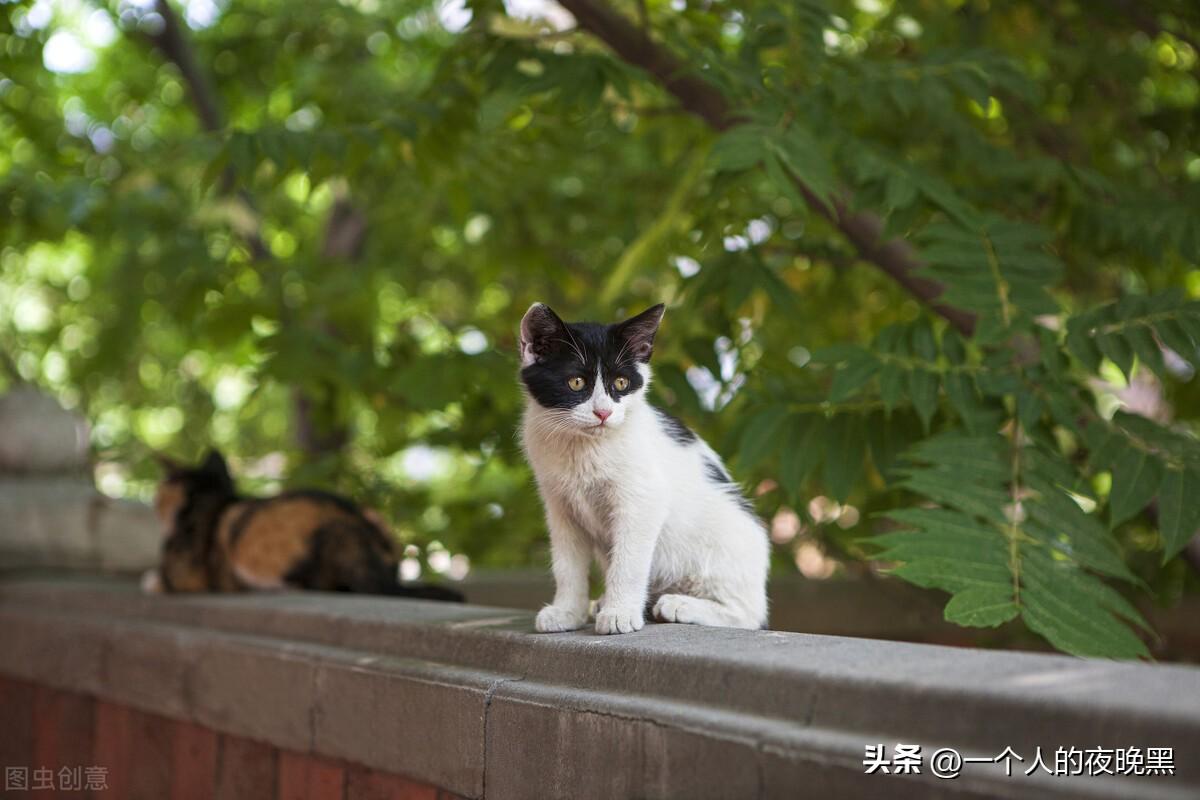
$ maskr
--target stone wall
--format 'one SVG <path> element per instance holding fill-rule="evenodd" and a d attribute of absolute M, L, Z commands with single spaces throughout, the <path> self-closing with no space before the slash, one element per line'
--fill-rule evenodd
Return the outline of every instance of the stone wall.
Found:
<path fill-rule="evenodd" d="M 156 562 L 161 539 L 153 513 L 146 505 L 110 499 L 95 490 L 90 470 L 87 425 L 81 418 L 62 409 L 54 400 L 29 387 L 20 387 L 0 397 L 0 567 L 7 569 L 50 566 L 112 571 L 141 571 Z"/>
<path fill-rule="evenodd" d="M 161 543 L 158 523 L 150 509 L 142 504 L 109 498 L 97 492 L 88 478 L 65 475 L 0 475 L 0 565 L 6 568 L 57 567 L 123 572 L 139 572 L 156 563 Z"/>
<path fill-rule="evenodd" d="M 530 612 L 406 600 L 307 593 L 224 596 L 144 596 L 126 582 L 74 576 L 0 580 L 0 676 L 91 699 L 93 712 L 109 704 L 284 752 L 345 771 L 365 768 L 469 798 L 1010 797 L 1195 798 L 1200 790 L 1200 669 L 928 646 L 812 635 L 654 624 L 635 634 L 606 638 L 587 632 L 535 635 Z M 1039 747 L 1053 768 L 1058 748 L 1129 753 L 1171 748 L 1172 775 L 1025 773 Z M 894 755 L 899 745 L 920 749 L 919 768 L 866 772 L 873 747 Z M 948 747 L 970 759 L 956 778 L 935 776 L 930 757 Z M 87 728 L 86 711 L 51 726 L 65 742 Z M 1009 776 L 993 758 L 1009 750 L 1024 759 Z M 158 749 L 150 767 L 161 771 L 167 755 Z"/>

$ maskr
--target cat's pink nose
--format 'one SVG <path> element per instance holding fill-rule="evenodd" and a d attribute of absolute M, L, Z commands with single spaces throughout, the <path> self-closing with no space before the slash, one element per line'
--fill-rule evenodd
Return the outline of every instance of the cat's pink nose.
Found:
<path fill-rule="evenodd" d="M 602 425 L 611 415 L 613 411 L 607 410 L 593 409 L 593 412 L 597 418 L 598 417 Z"/>

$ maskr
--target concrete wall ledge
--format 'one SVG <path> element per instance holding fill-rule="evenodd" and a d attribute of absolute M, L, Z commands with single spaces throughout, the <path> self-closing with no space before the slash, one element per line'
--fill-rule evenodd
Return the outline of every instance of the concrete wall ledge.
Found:
<path fill-rule="evenodd" d="M 146 597 L 127 581 L 74 576 L 8 577 L 0 580 L 0 674 L 90 695 L 300 752 L 311 752 L 409 776 L 471 798 L 710 797 L 1030 797 L 1195 798 L 1200 791 L 1200 669 L 795 634 L 652 625 L 635 634 L 606 638 L 589 633 L 534 635 L 531 614 L 504 609 L 322 594 Z M 1174 776 L 1024 776 L 1039 745 L 1051 767 L 1056 748 L 1174 748 Z M 863 774 L 866 745 L 921 745 L 921 775 Z M 929 756 L 946 746 L 968 757 L 994 757 L 1008 747 L 1024 758 L 1006 777 L 1002 763 L 967 763 L 956 780 L 931 775 Z"/>
<path fill-rule="evenodd" d="M 148 505 L 106 497 L 94 488 L 90 478 L 82 475 L 0 475 L 0 566 L 25 568 L 51 566 L 107 571 L 141 571 L 157 562 L 162 544 L 160 525 Z M 9 432 L 0 426 L 0 439 Z"/>

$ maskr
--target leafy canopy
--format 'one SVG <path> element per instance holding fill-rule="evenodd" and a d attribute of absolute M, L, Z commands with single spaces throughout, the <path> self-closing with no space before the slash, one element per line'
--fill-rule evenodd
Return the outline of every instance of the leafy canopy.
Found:
<path fill-rule="evenodd" d="M 262 487 L 319 481 L 356 494 L 384 510 L 407 545 L 500 566 L 544 559 L 539 507 L 512 435 L 521 400 L 513 379 L 513 325 L 530 302 L 543 299 L 577 317 L 609 319 L 663 299 L 671 304 L 656 355 L 656 397 L 729 454 L 766 515 L 797 509 L 805 522 L 801 537 L 777 536 L 778 566 L 786 568 L 800 543 L 815 543 L 850 572 L 880 562 L 904 580 L 949 592 L 948 620 L 987 627 L 1017 620 L 1065 652 L 1126 658 L 1147 655 L 1136 595 L 1175 599 L 1191 579 L 1179 554 L 1200 524 L 1196 370 L 1200 353 L 1199 11 L 1185 0 L 1131 4 L 974 0 L 757 0 L 753 3 L 567 0 L 530 20 L 492 0 L 457 6 L 407 0 L 90 5 L 40 0 L 0 6 L 0 343 L 8 382 L 36 381 L 91 418 L 101 486 L 114 494 L 145 494 L 154 473 L 146 447 L 190 455 L 216 442 Z M 807 508 L 817 494 L 864 513 L 834 518 Z"/>

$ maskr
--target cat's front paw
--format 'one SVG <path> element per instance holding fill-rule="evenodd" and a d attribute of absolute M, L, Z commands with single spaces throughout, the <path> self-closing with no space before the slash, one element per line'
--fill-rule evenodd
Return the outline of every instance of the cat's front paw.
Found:
<path fill-rule="evenodd" d="M 638 606 L 628 608 L 618 607 L 602 608 L 596 615 L 595 631 L 599 634 L 609 634 L 628 633 L 640 630 L 644 627 L 644 607 Z"/>
<path fill-rule="evenodd" d="M 586 616 L 571 611 L 554 605 L 546 605 L 537 615 L 535 622 L 535 627 L 538 632 L 546 633 L 572 631 L 583 627 L 586 621 Z"/>

